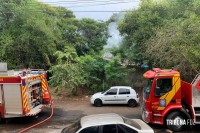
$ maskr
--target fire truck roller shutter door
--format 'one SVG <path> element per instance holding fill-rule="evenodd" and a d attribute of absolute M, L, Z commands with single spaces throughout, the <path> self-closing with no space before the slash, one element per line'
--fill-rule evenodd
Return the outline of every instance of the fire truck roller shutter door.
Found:
<path fill-rule="evenodd" d="M 18 117 L 22 115 L 22 99 L 20 85 L 18 84 L 4 84 L 3 87 L 4 94 L 5 108 L 5 117 L 7 118 L 15 116 Z"/>
<path fill-rule="evenodd" d="M 3 95 L 2 90 L 2 86 L 4 85 L 0 84 L 0 103 L 1 105 L 3 101 L 2 97 L 3 99 L 2 95 L 3 97 L 2 93 Z"/>

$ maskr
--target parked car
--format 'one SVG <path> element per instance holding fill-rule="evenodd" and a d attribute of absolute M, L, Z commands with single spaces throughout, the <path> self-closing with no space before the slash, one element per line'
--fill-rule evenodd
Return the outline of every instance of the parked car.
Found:
<path fill-rule="evenodd" d="M 127 104 L 131 107 L 134 107 L 138 105 L 139 99 L 138 95 L 135 90 L 131 87 L 127 86 L 114 86 L 112 87 L 108 90 L 104 92 L 99 92 L 95 94 L 91 97 L 91 100 L 90 98 L 92 104 L 98 107 L 102 106 L 104 104 Z"/>
<path fill-rule="evenodd" d="M 85 116 L 83 117 L 78 121 L 72 125 L 62 130 L 62 133 L 154 133 L 153 129 L 140 119 L 129 119 L 121 116 L 117 114 L 111 113 L 107 113 L 109 114 L 100 114 Z"/>

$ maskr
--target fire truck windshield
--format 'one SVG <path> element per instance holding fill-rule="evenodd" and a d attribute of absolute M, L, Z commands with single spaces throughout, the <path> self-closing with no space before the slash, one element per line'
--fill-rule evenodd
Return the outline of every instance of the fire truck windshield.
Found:
<path fill-rule="evenodd" d="M 148 79 L 148 81 L 146 85 L 143 89 L 143 94 L 145 95 L 143 95 L 146 100 L 149 96 L 152 85 L 153 81 L 153 79 Z"/>

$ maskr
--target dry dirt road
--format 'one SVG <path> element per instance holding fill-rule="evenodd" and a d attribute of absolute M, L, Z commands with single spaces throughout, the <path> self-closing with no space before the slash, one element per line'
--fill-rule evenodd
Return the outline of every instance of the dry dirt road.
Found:
<path fill-rule="evenodd" d="M 131 108 L 125 105 L 108 105 L 101 107 L 95 107 L 90 104 L 89 97 L 84 97 L 62 98 L 54 96 L 54 114 L 52 118 L 47 122 L 43 124 L 28 131 L 28 133 L 50 133 L 58 131 L 58 130 L 63 128 L 72 123 L 84 115 L 94 114 L 105 113 L 115 113 L 119 114 L 128 118 L 140 118 L 141 120 L 141 110 L 140 106 L 134 107 L 136 108 Z M 50 115 L 52 109 L 48 108 L 35 117 L 25 118 L 19 118 L 11 119 L 7 120 L 7 122 L 3 124 L 0 124 L 0 132 L 5 133 L 16 133 L 29 126 L 42 120 L 46 118 Z M 150 125 L 155 131 L 157 133 L 165 133 L 166 131 L 165 127 L 157 125 Z M 188 130 L 183 133 L 192 132 L 199 132 L 200 130 L 200 126 L 196 126 L 192 129 L 186 129 Z"/>

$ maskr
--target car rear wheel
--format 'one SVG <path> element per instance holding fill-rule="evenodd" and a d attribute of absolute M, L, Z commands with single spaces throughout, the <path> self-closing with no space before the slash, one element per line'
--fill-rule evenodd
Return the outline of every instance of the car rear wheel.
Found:
<path fill-rule="evenodd" d="M 102 101 L 100 99 L 96 99 L 94 102 L 94 105 L 97 107 L 101 107 L 102 105 Z"/>
<path fill-rule="evenodd" d="M 128 106 L 132 107 L 136 107 L 137 105 L 137 104 L 136 100 L 132 99 L 131 98 L 128 102 Z"/>

